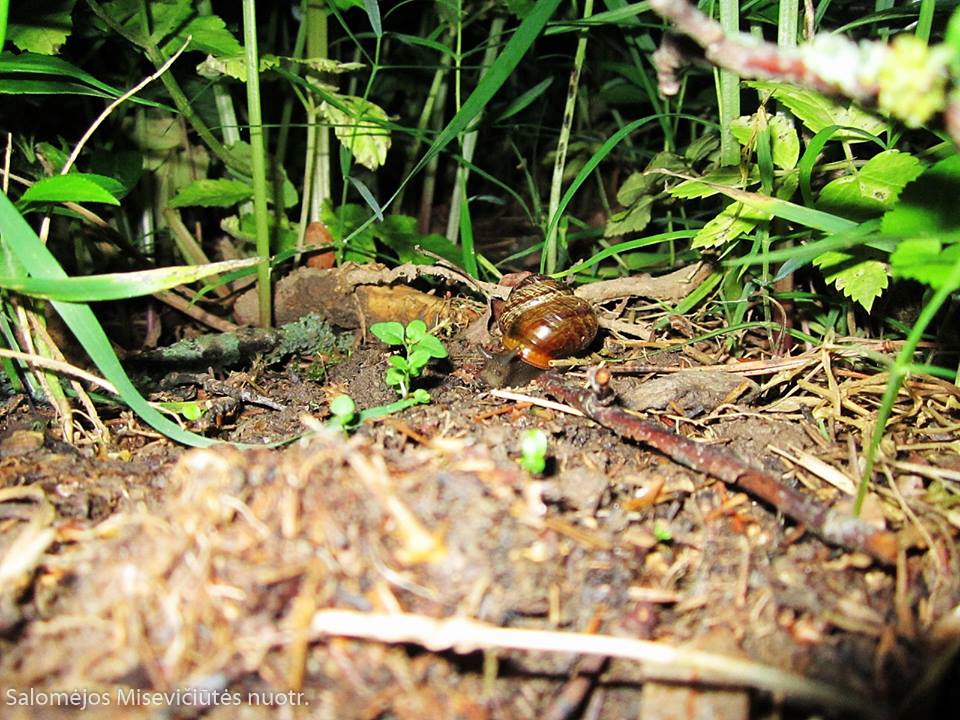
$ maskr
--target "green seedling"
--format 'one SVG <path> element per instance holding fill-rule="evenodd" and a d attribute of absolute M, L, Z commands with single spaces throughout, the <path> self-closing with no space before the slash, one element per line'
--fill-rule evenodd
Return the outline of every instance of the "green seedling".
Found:
<path fill-rule="evenodd" d="M 405 354 L 399 355 L 391 355 L 388 360 L 390 366 L 385 373 L 385 382 L 396 390 L 402 399 L 408 398 L 412 380 L 420 376 L 424 368 L 432 358 L 445 358 L 449 354 L 440 340 L 428 332 L 426 324 L 422 320 L 414 319 L 405 328 L 400 322 L 382 322 L 371 325 L 370 330 L 375 336 L 388 345 L 402 347 Z"/>
<path fill-rule="evenodd" d="M 418 404 L 426 404 L 430 402 L 430 397 L 428 391 L 421 389 L 417 389 L 406 398 L 389 404 L 370 408 L 357 412 L 355 403 L 349 395 L 339 395 L 332 400 L 329 406 L 331 416 L 328 422 L 330 426 L 350 433 L 365 421 L 382 417 L 398 412 Z"/>
<path fill-rule="evenodd" d="M 330 403 L 329 408 L 331 416 L 328 422 L 330 426 L 347 432 L 355 428 L 359 423 L 359 418 L 356 411 L 356 406 L 354 400 L 348 395 L 342 394 L 335 397 Z"/>
<path fill-rule="evenodd" d="M 520 465 L 531 474 L 539 475 L 544 472 L 546 465 L 546 456 L 548 441 L 546 434 L 541 429 L 529 429 L 524 435 L 521 442 L 521 457 L 519 461 Z"/>
<path fill-rule="evenodd" d="M 667 543 L 672 541 L 672 534 L 668 525 L 659 520 L 654 523 L 653 533 L 656 540 L 662 543 Z"/>

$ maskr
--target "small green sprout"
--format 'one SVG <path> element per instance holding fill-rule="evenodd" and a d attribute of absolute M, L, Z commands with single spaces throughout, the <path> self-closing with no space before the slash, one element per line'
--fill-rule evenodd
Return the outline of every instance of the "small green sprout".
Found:
<path fill-rule="evenodd" d="M 328 422 L 331 426 L 342 430 L 346 432 L 355 428 L 359 421 L 356 411 L 356 406 L 354 400 L 348 395 L 342 394 L 335 397 L 330 403 L 329 408 L 331 416 Z"/>
<path fill-rule="evenodd" d="M 335 397 L 329 405 L 331 416 L 328 421 L 329 426 L 348 432 L 355 430 L 365 421 L 387 416 L 418 404 L 426 404 L 430 402 L 430 397 L 428 391 L 421 389 L 416 389 L 410 396 L 386 405 L 373 407 L 357 412 L 354 400 L 348 395 L 343 394 Z"/>
<path fill-rule="evenodd" d="M 529 429 L 524 434 L 521 443 L 521 457 L 519 462 L 522 467 L 532 474 L 539 475 L 543 473 L 546 466 L 546 453 L 548 445 L 547 435 L 541 429 Z"/>
<path fill-rule="evenodd" d="M 666 543 L 672 541 L 672 534 L 668 525 L 660 520 L 656 520 L 654 524 L 653 532 L 654 536 L 658 542 Z"/>
<path fill-rule="evenodd" d="M 440 340 L 428 332 L 426 324 L 422 320 L 414 319 L 405 328 L 400 322 L 382 322 L 371 325 L 370 330 L 375 336 L 388 345 L 399 346 L 405 350 L 405 355 L 391 355 L 388 360 L 390 366 L 385 373 L 385 380 L 388 385 L 395 388 L 401 398 L 408 398 L 412 380 L 420 376 L 424 368 L 432 358 L 445 358 L 449 354 Z"/>

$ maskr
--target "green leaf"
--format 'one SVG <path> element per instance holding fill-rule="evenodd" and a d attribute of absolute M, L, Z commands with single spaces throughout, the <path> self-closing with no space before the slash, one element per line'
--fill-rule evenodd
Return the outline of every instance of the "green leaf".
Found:
<path fill-rule="evenodd" d="M 434 258 L 417 251 L 417 245 L 438 255 L 453 264 L 461 265 L 461 249 L 439 234 L 420 235 L 417 231 L 417 221 L 414 217 L 398 214 L 392 214 L 384 217 L 383 221 L 372 227 L 372 231 L 379 240 L 396 252 L 398 260 L 402 263 L 431 264 L 437 262 Z"/>
<path fill-rule="evenodd" d="M 893 206 L 905 186 L 922 174 L 921 162 L 911 154 L 894 150 L 887 150 L 871 158 L 855 174 L 831 181 L 822 189 L 817 207 L 847 217 L 864 218 L 876 215 Z"/>
<path fill-rule="evenodd" d="M 197 206 L 204 207 L 229 207 L 250 199 L 253 195 L 253 190 L 249 183 L 231 179 L 199 179 L 179 189 L 175 195 L 169 202 L 169 207 L 176 208 Z"/>
<path fill-rule="evenodd" d="M 542 474 L 546 466 L 546 454 L 548 446 L 548 439 L 545 433 L 539 428 L 526 430 L 521 440 L 521 454 L 520 465 L 529 472 L 533 474 Z"/>
<path fill-rule="evenodd" d="M 617 194 L 617 202 L 624 207 L 629 207 L 644 196 L 662 188 L 664 175 L 655 171 L 660 170 L 682 172 L 688 169 L 683 159 L 671 152 L 661 151 L 650 160 L 643 172 L 636 172 L 630 175 L 621 186 Z"/>
<path fill-rule="evenodd" d="M 15 54 L 0 52 L 0 94 L 74 94 L 116 98 L 124 92 L 103 82 L 93 76 L 59 57 L 30 53 Z M 129 101 L 152 107 L 165 107 L 157 103 L 134 96 Z M 37 76 L 54 78 L 54 80 L 18 79 L 24 76 Z"/>
<path fill-rule="evenodd" d="M 398 322 L 381 322 L 372 324 L 369 329 L 371 333 L 383 342 L 389 345 L 395 345 L 402 346 L 404 343 L 404 329 L 402 324 Z"/>
<path fill-rule="evenodd" d="M 259 258 L 241 259 L 201 265 L 168 267 L 143 271 L 53 279 L 40 277 L 0 277 L 0 288 L 39 298 L 71 302 L 102 302 L 143 296 L 199 280 L 214 275 L 254 266 L 259 262 Z"/>
<path fill-rule="evenodd" d="M 42 178 L 24 192 L 18 203 L 22 207 L 30 203 L 51 202 L 98 202 L 113 205 L 121 204 L 113 192 L 121 192 L 123 189 L 119 182 L 111 178 L 97 175 L 81 173 L 69 173 L 65 175 L 58 175 Z"/>
<path fill-rule="evenodd" d="M 116 387 L 124 402 L 148 424 L 174 441 L 193 446 L 207 447 L 218 442 L 184 430 L 149 404 L 132 383 L 120 363 L 109 341 L 91 309 L 87 305 L 54 301 L 53 306 L 104 377 Z M 38 278 L 63 279 L 67 277 L 61 266 L 12 204 L 4 193 L 0 193 L 0 229 L 4 247 L 9 249 L 31 275 Z"/>
<path fill-rule="evenodd" d="M 320 114 L 334 126 L 334 132 L 338 139 L 353 155 L 355 161 L 373 171 L 379 168 L 385 161 L 388 150 L 391 144 L 387 114 L 382 108 L 367 100 L 353 96 L 340 96 L 338 100 L 341 107 L 337 107 L 326 101 L 319 106 Z"/>
<path fill-rule="evenodd" d="M 941 240 L 934 238 L 913 238 L 900 242 L 889 258 L 893 276 L 916 280 L 935 289 L 942 287 L 953 267 L 960 257 L 960 243 L 951 243 L 943 250 Z"/>
<path fill-rule="evenodd" d="M 641 231 L 646 228 L 652 217 L 652 205 L 654 201 L 654 196 L 644 196 L 626 211 L 613 213 L 604 230 L 604 237 L 614 237 Z"/>
<path fill-rule="evenodd" d="M 904 189 L 896 206 L 887 212 L 882 219 L 881 228 L 884 233 L 901 236 L 938 235 L 960 232 L 960 214 L 957 209 L 960 192 L 960 155 L 954 154 L 932 166 Z"/>
<path fill-rule="evenodd" d="M 519 113 L 526 108 L 543 95 L 555 79 L 551 76 L 543 80 L 535 86 L 529 89 L 513 100 L 509 104 L 496 119 L 496 122 L 501 122 Z M 449 48 L 444 47 L 440 52 L 449 52 Z"/>
<path fill-rule="evenodd" d="M 292 207 L 300 201 L 297 190 L 289 179 L 284 168 L 274 162 L 270 162 L 268 170 L 268 180 L 273 188 L 280 184 L 281 194 L 280 202 L 284 208 Z M 242 141 L 238 141 L 227 147 L 228 154 L 239 167 L 252 167 L 252 152 L 249 143 Z M 272 192 L 267 202 L 273 204 L 275 200 Z"/>
<path fill-rule="evenodd" d="M 386 384 L 391 387 L 398 387 L 402 386 L 406 383 L 408 374 L 396 367 L 391 367 L 387 369 L 384 377 Z"/>
<path fill-rule="evenodd" d="M 430 360 L 430 354 L 426 351 L 422 349 L 416 349 L 409 355 L 408 362 L 411 377 L 418 377 L 421 371 L 427 364 Z"/>
<path fill-rule="evenodd" d="M 421 341 L 427 334 L 427 327 L 425 322 L 421 319 L 415 319 L 410 321 L 405 330 L 405 341 L 410 344 L 415 344 Z"/>
<path fill-rule="evenodd" d="M 886 130 L 886 120 L 859 109 L 855 104 L 844 105 L 814 91 L 771 81 L 751 81 L 744 84 L 754 88 L 771 92 L 773 96 L 784 105 L 808 128 L 815 133 L 831 125 L 836 125 L 860 129 L 872 135 L 878 135 Z M 833 137 L 850 143 L 865 142 L 864 138 L 857 134 L 840 132 Z"/>
<path fill-rule="evenodd" d="M 356 412 L 356 406 L 352 397 L 346 394 L 342 394 L 337 396 L 330 402 L 329 409 L 333 415 L 348 419 L 352 418 Z"/>
<path fill-rule="evenodd" d="M 760 223 L 769 221 L 771 217 L 769 213 L 747 206 L 740 202 L 730 204 L 720 213 L 704 225 L 697 233 L 692 244 L 692 248 L 715 247 L 725 245 L 735 240 L 742 235 L 752 230 Z"/>
<path fill-rule="evenodd" d="M 6 39 L 21 51 L 34 52 L 47 55 L 56 55 L 73 30 L 72 13 L 76 0 L 32 0 L 28 3 L 13 3 L 9 15 Z"/>
<path fill-rule="evenodd" d="M 421 388 L 419 388 L 413 391 L 412 398 L 416 404 L 426 404 L 431 401 L 431 397 L 428 391 Z"/>
<path fill-rule="evenodd" d="M 410 365 L 407 359 L 400 355 L 392 355 L 388 357 L 388 364 L 392 367 L 402 371 L 408 373 L 410 369 Z"/>
<path fill-rule="evenodd" d="M 114 193 L 117 197 L 122 198 L 136 186 L 143 174 L 143 156 L 135 150 L 125 151 L 95 149 L 90 152 L 89 170 L 95 174 L 112 178 L 118 183 L 118 188 Z"/>
<path fill-rule="evenodd" d="M 194 422 L 200 419 L 204 415 L 204 410 L 198 402 L 194 401 L 165 401 L 157 403 L 159 406 L 173 413 L 179 414 L 188 421 Z"/>
<path fill-rule="evenodd" d="M 889 279 L 886 263 L 865 256 L 856 249 L 851 252 L 827 251 L 812 261 L 822 272 L 826 281 L 832 283 L 848 297 L 857 302 L 869 312 L 874 301 L 888 285 Z"/>
<path fill-rule="evenodd" d="M 792 120 L 785 115 L 779 113 L 773 116 L 758 112 L 748 116 L 742 116 L 734 120 L 731 127 L 734 136 L 740 144 L 751 149 L 755 149 L 757 136 L 761 129 L 760 122 L 766 122 L 770 132 L 773 161 L 775 165 L 785 170 L 792 170 L 796 165 L 799 158 L 800 145 L 799 138 Z"/>
<path fill-rule="evenodd" d="M 670 189 L 669 193 L 676 198 L 689 199 L 710 197 L 720 192 L 717 186 L 734 187 L 739 187 L 743 185 L 744 178 L 739 168 L 720 168 L 709 173 L 700 178 L 693 180 L 686 180 Z M 758 178 L 754 168 L 753 175 L 749 178 L 749 182 L 756 182 Z"/>
<path fill-rule="evenodd" d="M 433 335 L 426 335 L 417 343 L 416 348 L 424 351 L 434 358 L 444 358 L 448 356 L 448 352 L 441 341 Z"/>
<path fill-rule="evenodd" d="M 778 113 L 771 118 L 769 122 L 771 131 L 772 150 L 774 164 L 784 170 L 791 170 L 795 168 L 799 159 L 800 149 L 799 137 L 792 119 L 783 114 Z"/>
<path fill-rule="evenodd" d="M 376 248 L 375 243 L 376 231 L 375 226 L 366 224 L 370 217 L 369 213 L 359 205 L 353 204 L 348 204 L 337 207 L 335 211 L 331 209 L 329 203 L 325 203 L 321 213 L 321 218 L 328 228 L 337 246 L 341 245 L 346 237 L 350 238 L 344 256 L 344 260 L 360 262 L 370 262 L 376 255 Z"/>
<path fill-rule="evenodd" d="M 191 39 L 190 50 L 195 50 L 218 56 L 227 56 L 243 54 L 243 47 L 227 28 L 223 20 L 216 15 L 194 16 L 188 23 L 165 43 L 162 49 L 165 55 L 171 55 L 179 49 L 189 35 Z"/>

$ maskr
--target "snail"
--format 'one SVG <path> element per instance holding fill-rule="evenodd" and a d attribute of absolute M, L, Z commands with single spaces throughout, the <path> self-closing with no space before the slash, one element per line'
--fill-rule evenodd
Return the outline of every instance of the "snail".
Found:
<path fill-rule="evenodd" d="M 517 357 L 534 368 L 548 369 L 552 360 L 579 354 L 590 345 L 598 330 L 597 314 L 589 303 L 574 294 L 572 288 L 552 278 L 534 274 L 525 278 L 513 287 L 500 312 L 498 322 L 505 351 L 491 356 L 482 376 L 492 385 L 505 385 L 510 374 L 518 374 L 521 378 L 532 373 L 514 367 L 513 359 Z"/>

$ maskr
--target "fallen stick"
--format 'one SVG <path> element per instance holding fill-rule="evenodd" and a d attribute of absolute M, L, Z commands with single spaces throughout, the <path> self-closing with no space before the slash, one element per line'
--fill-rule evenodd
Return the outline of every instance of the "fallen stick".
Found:
<path fill-rule="evenodd" d="M 875 528 L 858 518 L 827 508 L 821 503 L 784 484 L 772 474 L 751 466 L 730 451 L 691 440 L 659 424 L 641 419 L 613 403 L 615 397 L 609 385 L 610 373 L 604 368 L 589 372 L 591 389 L 582 389 L 566 384 L 557 373 L 547 373 L 536 380 L 547 393 L 581 411 L 587 417 L 620 435 L 648 445 L 680 464 L 740 488 L 753 496 L 770 504 L 828 543 L 852 550 L 863 552 L 885 565 L 895 565 L 898 552 L 897 538 L 892 532 Z"/>

